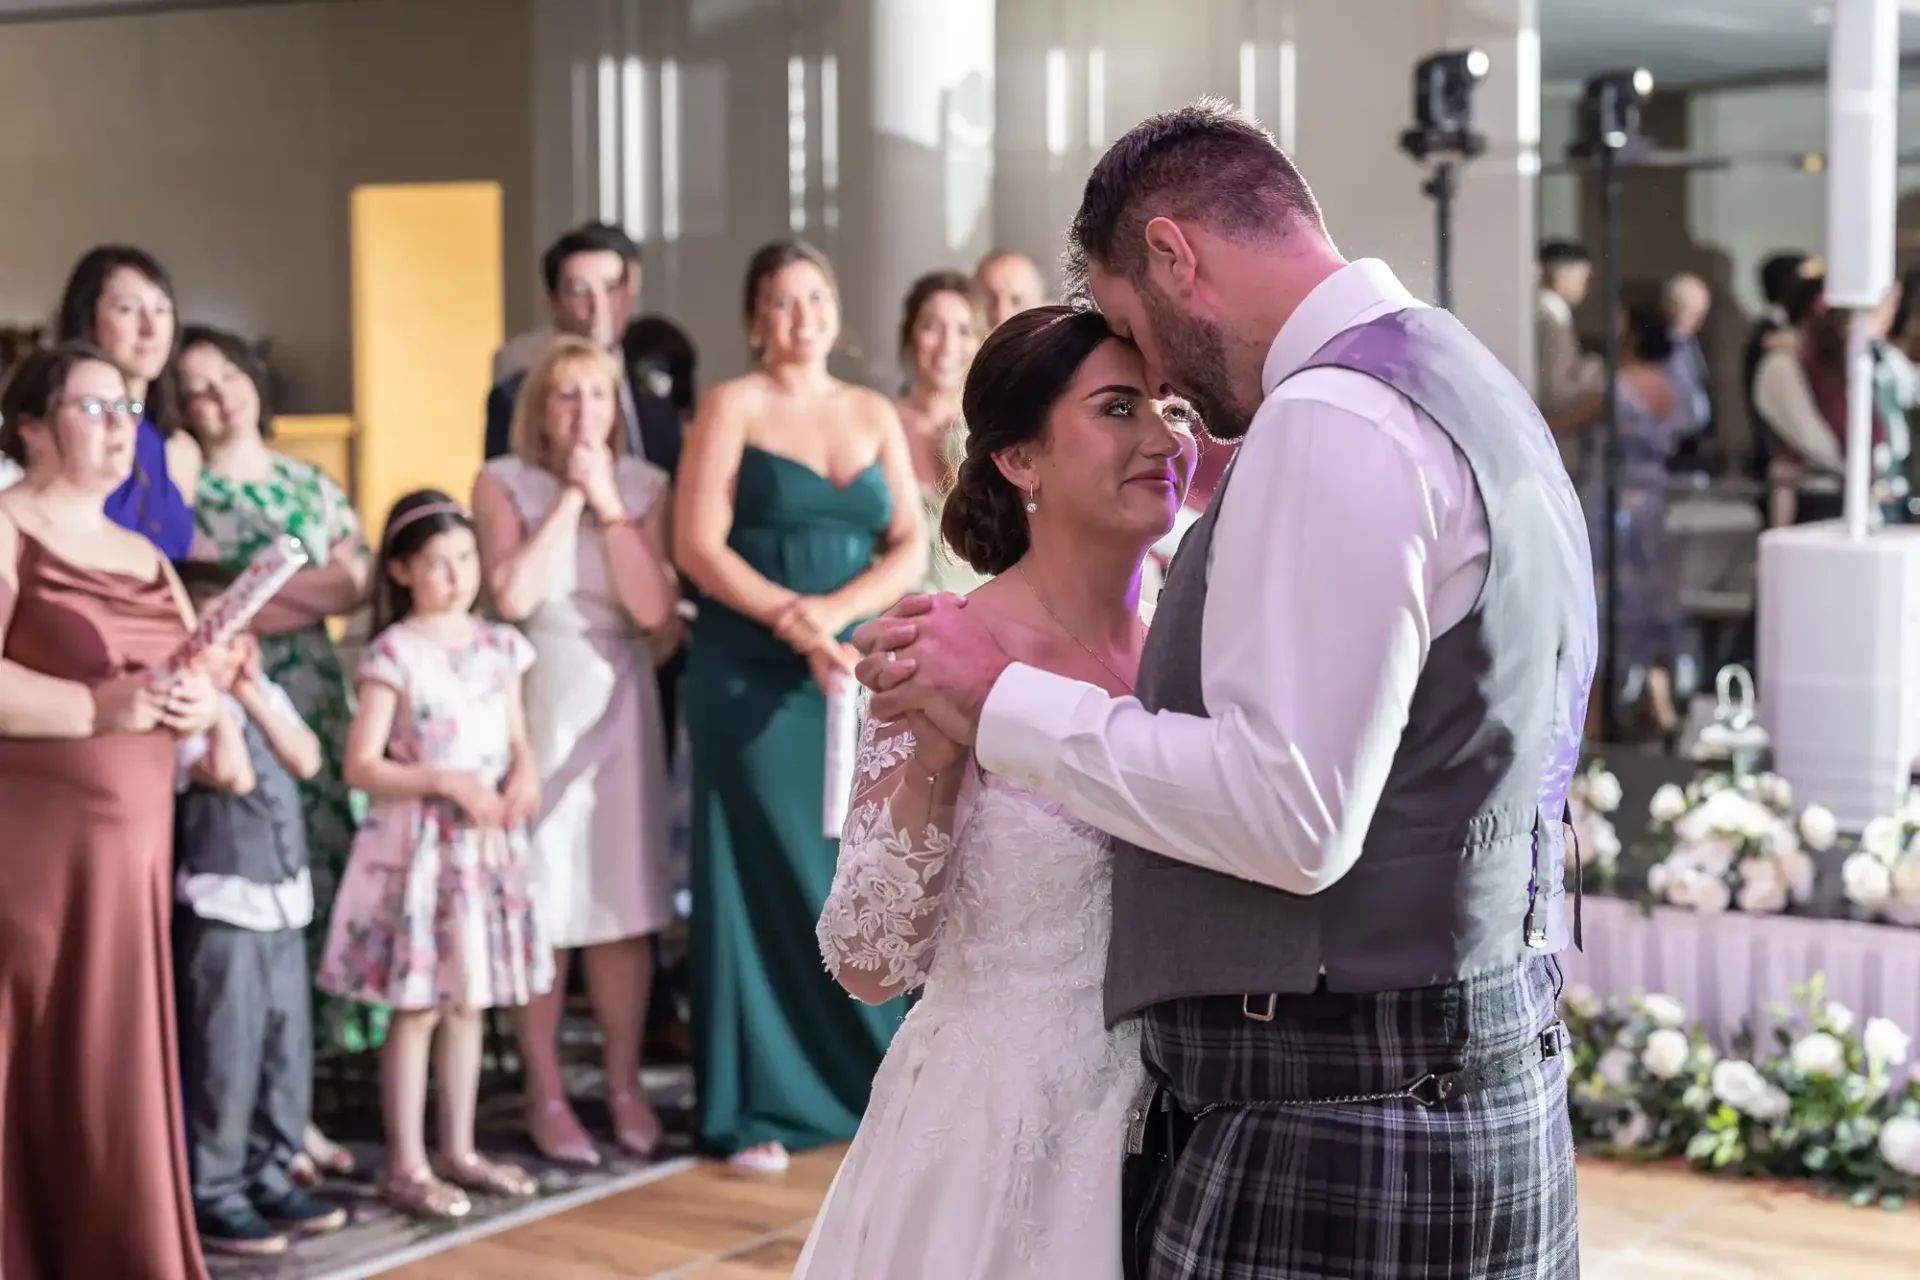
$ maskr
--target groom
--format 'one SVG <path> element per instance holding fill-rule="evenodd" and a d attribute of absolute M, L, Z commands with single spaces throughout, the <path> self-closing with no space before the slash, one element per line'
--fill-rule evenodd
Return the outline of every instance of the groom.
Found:
<path fill-rule="evenodd" d="M 1137 701 L 1011 662 L 956 597 L 914 597 L 855 635 L 877 718 L 918 713 L 975 749 L 981 765 L 1036 789 L 1116 837 L 1107 1018 L 1142 1017 L 1143 1059 L 1160 1087 L 1129 1145 L 1161 1160 L 1129 1246 L 1147 1280 L 1219 1277 L 1427 1277 L 1547 1280 L 1578 1275 L 1575 1178 L 1556 1003 L 1565 789 L 1576 758 L 1597 641 L 1586 527 L 1554 443 L 1525 390 L 1450 314 L 1417 303 L 1382 262 L 1343 260 L 1302 177 L 1266 132 L 1227 106 L 1205 103 L 1145 121 L 1116 143 L 1094 169 L 1070 232 L 1070 272 L 1160 380 L 1195 404 L 1212 435 L 1241 442 L 1234 464 L 1172 563 L 1140 667 Z"/>

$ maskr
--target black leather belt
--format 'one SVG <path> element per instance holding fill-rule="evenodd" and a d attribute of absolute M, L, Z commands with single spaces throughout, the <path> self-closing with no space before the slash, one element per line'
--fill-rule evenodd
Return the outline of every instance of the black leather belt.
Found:
<path fill-rule="evenodd" d="M 1219 1110 L 1272 1110 L 1352 1105 L 1369 1102 L 1409 1099 L 1427 1107 L 1441 1105 L 1503 1084 L 1550 1060 L 1558 1059 L 1567 1047 L 1568 1037 L 1564 1024 L 1556 1022 L 1513 1054 L 1471 1067 L 1449 1067 L 1427 1072 L 1400 1088 L 1382 1092 L 1307 1099 L 1207 1104 L 1194 1113 L 1195 1122 Z"/>

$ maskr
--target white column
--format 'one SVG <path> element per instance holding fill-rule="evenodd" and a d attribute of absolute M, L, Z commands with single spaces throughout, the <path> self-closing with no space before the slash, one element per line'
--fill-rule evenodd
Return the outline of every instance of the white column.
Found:
<path fill-rule="evenodd" d="M 1445 35 L 1449 47 L 1480 47 L 1490 55 L 1491 70 L 1475 96 L 1475 124 L 1488 138 L 1489 150 L 1464 168 L 1453 234 L 1454 307 L 1460 319 L 1529 387 L 1535 378 L 1535 330 L 1534 293 L 1542 107 L 1538 16 L 1539 0 L 1454 0 L 1448 7 Z"/>

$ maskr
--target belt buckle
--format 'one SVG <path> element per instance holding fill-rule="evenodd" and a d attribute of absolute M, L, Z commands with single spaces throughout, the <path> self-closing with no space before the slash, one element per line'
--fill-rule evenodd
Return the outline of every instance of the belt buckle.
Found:
<path fill-rule="evenodd" d="M 1436 1073 L 1429 1072 L 1412 1083 L 1405 1092 L 1406 1096 L 1424 1107 L 1431 1108 L 1453 1100 L 1459 1095 L 1458 1073 L 1453 1071 Z"/>
<path fill-rule="evenodd" d="M 1256 1012 L 1253 1002 L 1257 997 L 1250 994 L 1243 996 L 1243 1014 L 1247 1019 L 1259 1022 L 1268 1023 L 1275 1021 L 1277 1010 L 1277 993 L 1268 993 L 1265 997 L 1265 1007 L 1263 1012 Z"/>

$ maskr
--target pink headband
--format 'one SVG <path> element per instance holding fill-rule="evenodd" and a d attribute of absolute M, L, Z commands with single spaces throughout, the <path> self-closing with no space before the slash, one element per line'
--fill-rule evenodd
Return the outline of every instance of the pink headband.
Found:
<path fill-rule="evenodd" d="M 439 501 L 420 506 L 389 522 L 384 535 L 383 546 L 390 546 L 396 535 L 410 525 L 420 520 L 437 515 L 454 515 L 469 523 L 472 517 L 462 505 L 451 501 Z"/>

